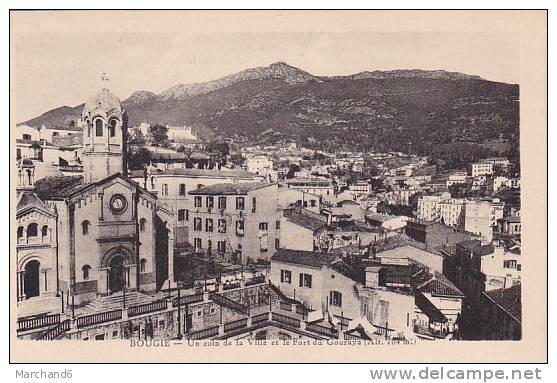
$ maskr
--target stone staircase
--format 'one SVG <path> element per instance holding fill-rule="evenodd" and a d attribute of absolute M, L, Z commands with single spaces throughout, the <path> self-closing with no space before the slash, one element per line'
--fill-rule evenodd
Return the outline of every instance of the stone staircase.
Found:
<path fill-rule="evenodd" d="M 50 297 L 33 297 L 29 299 L 21 301 L 17 303 L 17 315 L 19 318 L 24 317 L 35 316 L 45 314 L 49 314 L 60 313 L 61 309 L 61 301 L 59 297 L 52 296 Z"/>
<path fill-rule="evenodd" d="M 113 294 L 97 298 L 79 310 L 79 315 L 87 315 L 102 312 L 110 311 L 123 308 L 124 297 L 122 292 L 118 292 Z M 126 292 L 125 301 L 126 299 L 126 308 L 133 306 L 150 303 L 156 300 L 156 297 L 152 296 L 136 291 Z"/>

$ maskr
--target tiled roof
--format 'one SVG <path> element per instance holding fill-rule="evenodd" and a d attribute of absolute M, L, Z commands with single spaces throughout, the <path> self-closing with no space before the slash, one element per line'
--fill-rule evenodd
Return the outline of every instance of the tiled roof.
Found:
<path fill-rule="evenodd" d="M 358 273 L 358 271 L 343 261 L 339 259 L 329 264 L 329 267 L 348 278 L 354 281 L 365 283 L 365 273 Z"/>
<path fill-rule="evenodd" d="M 318 253 L 310 251 L 306 251 L 287 249 L 280 249 L 272 256 L 271 260 L 314 267 L 329 266 L 334 260 L 339 259 L 337 255 L 321 253 Z"/>
<path fill-rule="evenodd" d="M 516 320 L 520 322 L 522 321 L 521 289 L 521 284 L 517 284 L 512 287 L 492 290 L 484 293 L 487 297 Z"/>
<path fill-rule="evenodd" d="M 460 242 L 456 245 L 460 246 L 473 253 L 482 256 L 487 255 L 493 253 L 494 249 L 492 245 L 491 244 L 487 245 L 482 245 L 480 240 L 465 240 L 467 241 Z"/>
<path fill-rule="evenodd" d="M 25 192 L 21 197 L 17 204 L 16 211 L 20 211 L 26 208 L 31 206 L 35 206 L 47 211 L 51 210 L 39 199 L 35 193 L 29 192 Z"/>
<path fill-rule="evenodd" d="M 419 286 L 419 290 L 422 292 L 430 293 L 434 295 L 440 296 L 457 297 L 464 298 L 464 294 L 450 281 L 442 274 L 435 271 L 431 279 Z"/>
<path fill-rule="evenodd" d="M 41 179 L 35 182 L 35 191 L 39 198 L 65 198 L 86 185 L 81 176 L 49 176 Z"/>
<path fill-rule="evenodd" d="M 259 182 L 247 182 L 245 183 L 221 183 L 212 185 L 191 191 L 188 193 L 191 195 L 243 195 L 247 194 L 252 191 L 273 185 Z"/>
<path fill-rule="evenodd" d="M 314 231 L 314 232 L 323 228 L 326 226 L 326 221 L 317 217 L 313 215 L 306 214 L 302 211 L 299 212 L 295 209 L 284 209 L 283 212 L 283 216 L 291 222 L 297 225 L 308 229 Z"/>

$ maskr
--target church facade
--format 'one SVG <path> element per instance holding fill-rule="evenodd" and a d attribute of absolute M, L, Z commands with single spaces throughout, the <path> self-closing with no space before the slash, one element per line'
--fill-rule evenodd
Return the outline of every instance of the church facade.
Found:
<path fill-rule="evenodd" d="M 82 113 L 83 129 L 83 154 L 84 176 L 53 176 L 34 181 L 31 186 L 28 177 L 20 185 L 16 212 L 17 226 L 17 287 L 18 307 L 31 306 L 63 293 L 70 297 L 75 305 L 82 305 L 100 296 L 119 292 L 124 289 L 153 292 L 169 281 L 173 282 L 173 237 L 170 228 L 173 217 L 172 210 L 158 203 L 156 194 L 148 191 L 127 177 L 127 116 L 116 96 L 104 89 L 86 102 Z M 45 305 L 44 312 L 53 311 Z"/>

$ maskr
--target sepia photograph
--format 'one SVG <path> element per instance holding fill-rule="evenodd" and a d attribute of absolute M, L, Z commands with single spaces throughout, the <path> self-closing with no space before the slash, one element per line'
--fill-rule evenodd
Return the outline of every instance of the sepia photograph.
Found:
<path fill-rule="evenodd" d="M 165 362 L 152 349 L 162 345 L 174 362 L 187 360 L 240 361 L 249 356 L 267 362 L 290 361 L 305 347 L 300 361 L 370 362 L 384 358 L 397 362 L 422 359 L 426 349 L 439 361 L 473 360 L 513 362 L 545 359 L 547 336 L 547 199 L 546 116 L 546 72 L 527 69 L 546 65 L 546 11 L 110 11 L 10 11 L 10 29 L 10 348 L 19 361 L 128 361 L 141 351 L 143 360 Z M 274 345 L 282 349 L 276 360 L 266 350 Z M 538 38 L 527 57 L 524 41 Z M 225 345 L 227 355 L 211 358 Z M 512 351 L 527 348 L 532 356 Z"/>

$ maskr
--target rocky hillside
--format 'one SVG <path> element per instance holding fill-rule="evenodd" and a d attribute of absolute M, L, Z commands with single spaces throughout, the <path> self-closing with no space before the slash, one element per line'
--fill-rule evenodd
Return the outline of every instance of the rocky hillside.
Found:
<path fill-rule="evenodd" d="M 132 125 L 142 122 L 169 124 L 192 125 L 217 137 L 243 137 L 253 142 L 271 142 L 285 138 L 293 139 L 309 146 L 328 148 L 354 147 L 359 149 L 396 150 L 432 156 L 455 163 L 485 155 L 496 154 L 492 149 L 496 147 L 498 152 L 518 151 L 519 117 L 519 90 L 517 85 L 492 82 L 466 74 L 442 71 L 407 70 L 362 72 L 350 76 L 318 77 L 284 63 L 276 63 L 266 67 L 254 68 L 213 81 L 193 84 L 179 84 L 157 94 L 145 91 L 136 92 L 123 102 Z M 31 125 L 66 124 L 80 115 L 82 105 L 73 108 L 65 107 L 55 109 L 25 123 Z"/>

